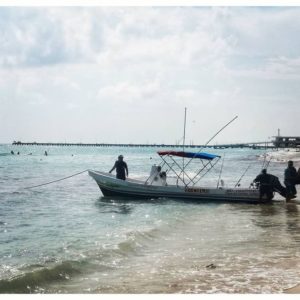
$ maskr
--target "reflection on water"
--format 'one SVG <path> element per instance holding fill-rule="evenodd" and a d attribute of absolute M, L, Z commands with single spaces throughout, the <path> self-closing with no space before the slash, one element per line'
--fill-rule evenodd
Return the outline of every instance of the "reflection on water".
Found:
<path fill-rule="evenodd" d="M 279 203 L 255 205 L 245 205 L 241 206 L 235 205 L 230 205 L 230 211 L 241 218 L 250 220 L 249 226 L 251 226 L 252 230 L 257 232 L 256 241 L 257 244 L 261 244 L 261 247 L 275 247 L 277 244 L 280 249 L 283 243 L 289 244 L 290 247 L 295 249 L 300 246 L 300 208 L 299 204 L 295 202 L 293 203 L 277 202 Z"/>
<path fill-rule="evenodd" d="M 299 215 L 299 204 L 295 203 L 288 203 L 287 202 L 286 207 L 287 212 L 292 214 L 294 213 L 295 215 Z"/>
<path fill-rule="evenodd" d="M 287 232 L 290 233 L 295 242 L 297 242 L 300 246 L 300 216 L 299 205 L 295 203 L 288 203 L 286 206 L 286 212 L 287 216 L 288 216 L 286 220 Z"/>
<path fill-rule="evenodd" d="M 95 205 L 98 209 L 100 213 L 111 213 L 124 214 L 128 214 L 132 212 L 133 208 L 133 207 L 128 204 L 125 204 L 123 200 L 123 202 L 119 202 L 109 198 L 100 197 L 96 202 Z"/>
<path fill-rule="evenodd" d="M 261 205 L 257 208 L 255 216 L 252 219 L 253 224 L 256 226 L 266 230 L 265 237 L 266 241 L 270 241 L 273 239 L 279 240 L 280 238 L 283 242 L 292 239 L 292 242 L 298 244 L 300 247 L 300 217 L 299 204 L 295 203 L 277 203 L 279 204 L 267 205 Z M 291 246 L 295 246 L 294 244 L 290 245 Z"/>

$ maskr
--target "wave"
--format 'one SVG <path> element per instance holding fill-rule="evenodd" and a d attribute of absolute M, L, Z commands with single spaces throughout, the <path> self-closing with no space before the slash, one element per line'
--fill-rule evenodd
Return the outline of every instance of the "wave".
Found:
<path fill-rule="evenodd" d="M 31 265 L 20 267 L 18 271 L 23 273 L 8 279 L 4 279 L 0 280 L 0 293 L 40 293 L 47 292 L 49 285 L 59 282 L 66 282 L 80 275 L 107 270 L 120 267 L 115 265 L 115 261 L 119 261 L 120 264 L 129 257 L 137 255 L 145 242 L 149 242 L 155 238 L 155 231 L 151 230 L 148 232 L 127 232 L 125 241 L 121 241 L 116 245 L 100 246 L 100 249 L 89 250 L 88 253 L 81 254 L 81 260 L 69 260 L 60 262 L 53 266 L 49 266 L 36 263 Z"/>
<path fill-rule="evenodd" d="M 57 284 L 65 287 L 69 291 L 68 285 L 73 281 L 89 275 L 95 273 L 122 270 L 125 264 L 128 263 L 128 259 L 133 259 L 137 256 L 141 256 L 145 251 L 151 250 L 153 246 L 166 242 L 165 238 L 175 227 L 183 225 L 190 220 L 185 215 L 170 217 L 166 223 L 158 219 L 154 225 L 140 230 L 129 230 L 122 233 L 123 238 L 114 244 L 97 244 L 91 248 L 81 253 L 76 251 L 74 261 L 71 256 L 66 260 L 60 261 L 56 260 L 42 263 L 34 262 L 30 265 L 26 265 L 18 268 L 18 275 L 0 280 L 0 293 L 49 293 L 54 291 Z M 70 287 L 72 293 L 72 284 Z"/>
<path fill-rule="evenodd" d="M 126 234 L 127 238 L 126 240 L 118 244 L 118 248 L 116 250 L 117 253 L 122 255 L 129 256 L 138 252 L 138 250 L 147 247 L 147 245 L 151 245 L 156 238 L 159 238 L 159 235 L 162 234 L 162 231 L 154 228 L 144 232 L 136 231 L 131 231 Z"/>
<path fill-rule="evenodd" d="M 0 157 L 3 156 L 8 156 L 12 154 L 10 153 L 0 153 Z"/>
<path fill-rule="evenodd" d="M 0 281 L 0 293 L 33 293 L 39 291 L 41 285 L 52 282 L 57 281 L 62 281 L 67 280 L 73 275 L 77 275 L 81 273 L 82 266 L 82 262 L 74 261 L 65 261 L 60 264 L 55 266 L 51 268 L 44 268 L 40 269 L 17 276 L 10 279 Z"/>
<path fill-rule="evenodd" d="M 272 151 L 261 155 L 259 156 L 259 160 L 267 160 L 267 161 L 271 160 L 271 162 L 286 163 L 290 160 L 292 160 L 296 162 L 299 162 L 300 160 L 300 151 L 286 149 L 284 150 Z"/>

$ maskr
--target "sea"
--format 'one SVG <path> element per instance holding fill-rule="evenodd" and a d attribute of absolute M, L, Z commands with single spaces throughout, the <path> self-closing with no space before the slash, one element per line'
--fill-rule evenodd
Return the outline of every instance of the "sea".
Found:
<path fill-rule="evenodd" d="M 61 294 L 201 294 L 234 293 L 242 294 L 279 293 L 300 283 L 300 207 L 297 201 L 288 203 L 280 196 L 276 194 L 276 201 L 271 204 L 222 203 L 213 201 L 202 203 L 189 202 L 171 199 L 139 199 L 104 197 L 94 180 L 88 174 L 86 170 L 110 171 L 119 153 L 123 155 L 129 169 L 129 177 L 147 179 L 152 165 L 161 163 L 156 151 L 167 149 L 151 147 L 139 147 L 23 146 L 1 144 L 0 149 L 0 294 L 32 293 Z M 198 184 L 215 186 L 221 177 L 226 187 L 233 187 L 239 182 L 242 187 L 248 187 L 264 166 L 268 166 L 268 172 L 278 176 L 283 183 L 283 173 L 289 159 L 294 159 L 296 167 L 300 167 L 300 152 L 251 149 L 202 149 L 206 152 L 220 155 L 222 159 Z"/>

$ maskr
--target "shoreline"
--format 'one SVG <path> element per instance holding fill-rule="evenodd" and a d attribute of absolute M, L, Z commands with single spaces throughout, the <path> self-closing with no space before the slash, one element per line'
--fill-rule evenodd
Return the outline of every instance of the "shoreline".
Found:
<path fill-rule="evenodd" d="M 284 290 L 283 293 L 288 294 L 300 294 L 300 284 L 295 285 L 294 287 L 290 288 Z"/>

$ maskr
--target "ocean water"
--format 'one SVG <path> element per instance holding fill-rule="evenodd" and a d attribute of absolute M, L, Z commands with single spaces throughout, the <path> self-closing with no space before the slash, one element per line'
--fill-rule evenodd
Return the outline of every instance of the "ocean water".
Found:
<path fill-rule="evenodd" d="M 129 167 L 130 178 L 147 178 L 152 164 L 160 163 L 155 148 L 116 148 L 20 146 L 0 145 L 0 293 L 278 293 L 300 282 L 300 206 L 296 203 L 287 203 L 278 195 L 279 202 L 272 204 L 195 203 L 162 199 L 158 200 L 118 199 L 103 197 L 97 185 L 86 172 L 62 181 L 31 189 L 24 188 L 56 180 L 89 169 L 107 171 L 111 168 L 119 154 L 123 154 Z M 206 148 L 207 152 L 225 156 L 222 178 L 227 186 L 233 186 L 242 177 L 241 186 L 248 186 L 262 168 L 264 150 L 241 149 L 215 150 Z M 300 167 L 300 153 L 284 152 L 273 152 L 266 158 L 273 157 L 267 170 L 282 179 L 287 160 L 292 158 Z M 216 185 L 222 162 L 202 181 L 206 184 Z M 10 150 L 19 151 L 21 155 L 10 155 Z M 49 155 L 43 156 L 45 149 Z M 247 173 L 242 176 L 249 166 Z"/>

